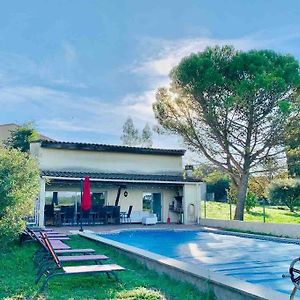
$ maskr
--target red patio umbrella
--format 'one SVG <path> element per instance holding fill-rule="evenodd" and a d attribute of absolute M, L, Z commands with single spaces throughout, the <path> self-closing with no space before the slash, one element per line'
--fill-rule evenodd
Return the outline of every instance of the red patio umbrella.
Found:
<path fill-rule="evenodd" d="M 81 208 L 83 211 L 87 211 L 91 209 L 92 204 L 91 201 L 90 184 L 90 180 L 88 176 L 87 175 L 84 179 L 83 184 L 83 193 L 81 201 Z"/>
<path fill-rule="evenodd" d="M 91 209 L 92 204 L 91 201 L 90 184 L 90 180 L 88 176 L 86 176 L 83 181 L 81 178 L 81 201 L 80 220 L 80 231 L 83 231 L 82 221 L 83 215 L 83 211 L 87 211 Z"/>

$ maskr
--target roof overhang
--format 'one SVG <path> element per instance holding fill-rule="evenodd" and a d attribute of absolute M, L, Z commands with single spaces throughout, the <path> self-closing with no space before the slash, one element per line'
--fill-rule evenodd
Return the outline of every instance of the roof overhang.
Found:
<path fill-rule="evenodd" d="M 107 173 L 80 172 L 70 172 L 62 171 L 64 172 L 52 171 L 41 171 L 41 177 L 46 179 L 55 180 L 75 181 L 79 181 L 88 176 L 92 182 L 114 183 L 118 183 L 149 184 L 173 184 L 171 185 L 198 184 L 202 182 L 194 179 L 185 179 L 183 176 L 165 175 L 135 174 Z"/>

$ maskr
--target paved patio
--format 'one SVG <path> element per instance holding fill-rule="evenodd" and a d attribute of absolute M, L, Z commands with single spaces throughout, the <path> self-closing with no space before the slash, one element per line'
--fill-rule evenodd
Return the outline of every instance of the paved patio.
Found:
<path fill-rule="evenodd" d="M 118 225 L 109 225 L 83 226 L 84 231 L 104 232 L 108 232 L 116 230 L 127 229 L 148 229 L 146 228 L 153 229 L 184 229 L 188 230 L 195 229 L 199 229 L 202 227 L 199 225 L 194 225 L 172 224 L 159 224 L 148 226 L 147 226 L 140 224 L 122 224 Z M 48 227 L 54 229 L 58 232 L 67 234 L 72 233 L 79 230 L 80 226 L 64 226 L 60 227 Z"/>

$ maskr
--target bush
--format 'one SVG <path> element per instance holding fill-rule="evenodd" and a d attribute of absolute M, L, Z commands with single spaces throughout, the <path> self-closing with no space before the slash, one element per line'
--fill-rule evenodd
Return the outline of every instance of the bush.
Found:
<path fill-rule="evenodd" d="M 29 157 L 29 155 L 14 149 L 8 149 L 0 148 L 0 246 L 4 246 L 8 242 L 16 238 L 25 227 L 25 223 L 24 218 L 32 213 L 33 209 L 34 201 L 37 195 L 39 187 L 39 169 L 34 159 Z"/>
<path fill-rule="evenodd" d="M 291 212 L 294 212 L 295 207 L 300 205 L 300 180 L 298 179 L 289 178 L 287 179 L 281 179 L 275 180 L 271 183 L 269 191 L 269 196 L 272 205 L 285 205 L 289 208 Z"/>
<path fill-rule="evenodd" d="M 255 208 L 258 203 L 257 198 L 255 194 L 252 192 L 250 191 L 247 193 L 245 205 L 245 210 L 246 208 L 247 213 L 250 213 L 251 209 Z"/>
<path fill-rule="evenodd" d="M 141 287 L 128 291 L 124 291 L 117 294 L 116 300 L 166 300 L 166 299 L 160 292 L 153 290 Z"/>

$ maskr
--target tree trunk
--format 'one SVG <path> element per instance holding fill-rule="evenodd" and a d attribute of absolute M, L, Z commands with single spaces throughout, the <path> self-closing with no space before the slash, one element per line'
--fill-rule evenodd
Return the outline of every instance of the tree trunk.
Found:
<path fill-rule="evenodd" d="M 238 191 L 237 202 L 234 219 L 243 221 L 244 219 L 244 211 L 246 199 L 247 190 L 249 175 L 249 171 L 242 175 Z"/>

